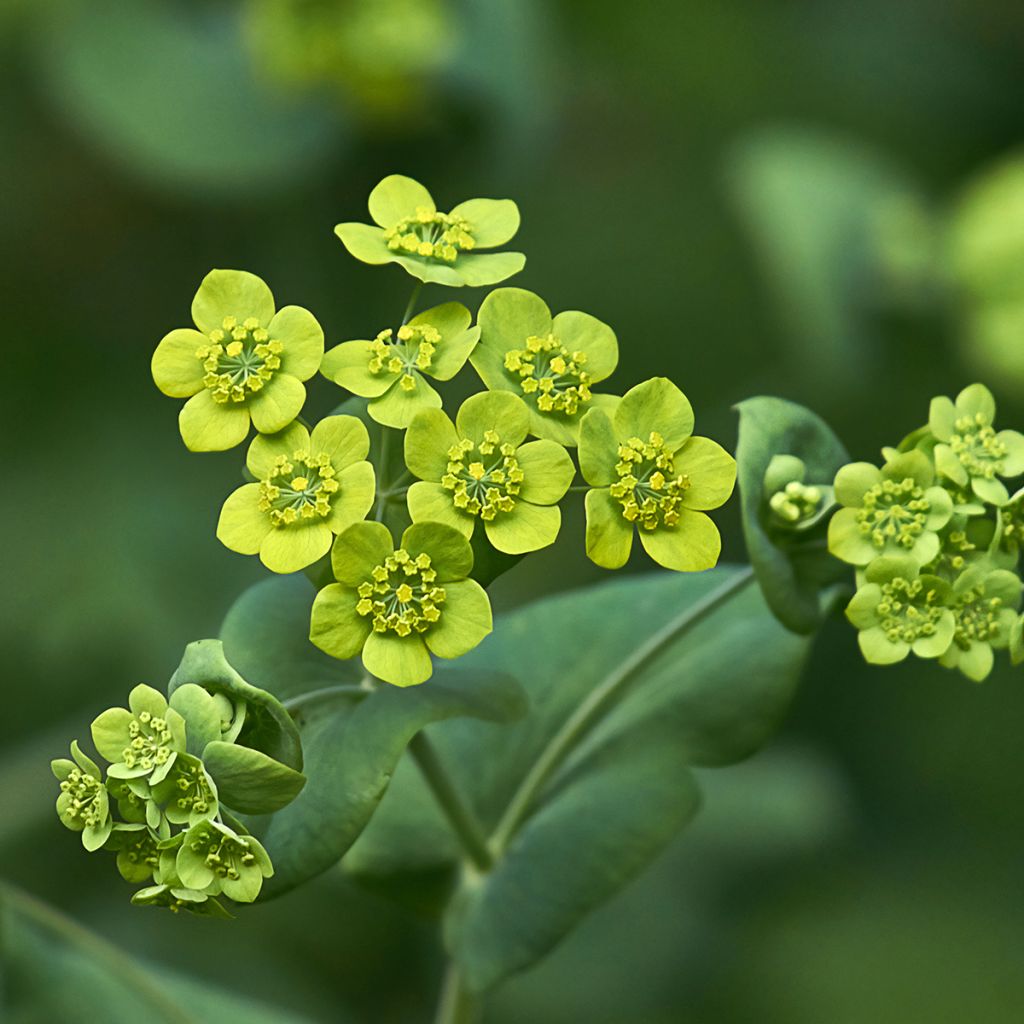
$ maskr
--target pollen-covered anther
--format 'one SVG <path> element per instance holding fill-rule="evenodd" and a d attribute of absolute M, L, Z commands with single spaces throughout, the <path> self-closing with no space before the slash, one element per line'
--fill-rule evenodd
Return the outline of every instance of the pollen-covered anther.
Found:
<path fill-rule="evenodd" d="M 898 577 L 882 585 L 882 599 L 877 606 L 882 628 L 891 642 L 904 642 L 910 644 L 921 638 L 934 635 L 945 608 L 940 596 L 934 588 L 927 588 L 921 579 L 907 579 Z"/>
<path fill-rule="evenodd" d="M 282 527 L 300 521 L 326 517 L 330 514 L 332 497 L 340 490 L 335 471 L 328 456 L 324 454 L 315 455 L 308 451 L 297 451 L 290 457 L 278 456 L 271 471 L 260 483 L 259 508 L 268 514 L 274 527 Z"/>
<path fill-rule="evenodd" d="M 408 392 L 415 391 L 417 384 L 416 371 L 422 372 L 431 369 L 434 354 L 442 339 L 438 329 L 428 324 L 413 325 L 405 324 L 395 332 L 389 329 L 380 332 L 370 344 L 371 353 L 368 363 L 368 370 L 375 375 L 384 373 L 392 375 L 401 374 L 399 383 L 401 388 Z"/>
<path fill-rule="evenodd" d="M 102 782 L 77 767 L 70 770 L 67 776 L 60 784 L 61 791 L 68 794 L 70 800 L 63 814 L 84 828 L 100 826 L 105 821 L 107 804 L 102 798 L 105 791 Z"/>
<path fill-rule="evenodd" d="M 590 376 L 583 368 L 586 362 L 586 354 L 581 351 L 568 351 L 553 333 L 543 337 L 533 336 L 527 337 L 525 348 L 506 351 L 504 367 L 519 378 L 519 385 L 523 395 L 532 396 L 541 412 L 560 412 L 570 415 L 575 414 L 581 404 L 591 400 Z"/>
<path fill-rule="evenodd" d="M 789 525 L 796 525 L 813 517 L 820 509 L 822 498 L 822 492 L 820 488 L 797 481 L 791 481 L 781 490 L 772 495 L 769 501 L 769 506 L 773 513 L 783 522 Z"/>
<path fill-rule="evenodd" d="M 148 712 L 144 711 L 134 717 L 128 726 L 129 743 L 122 752 L 122 761 L 129 769 L 140 768 L 148 771 L 167 762 L 171 754 L 172 737 L 170 727 L 164 719 L 152 716 Z"/>
<path fill-rule="evenodd" d="M 954 424 L 954 431 L 949 443 L 952 450 L 962 465 L 972 477 L 991 479 L 1003 474 L 1007 449 L 988 420 L 980 413 L 973 416 L 959 417 Z"/>
<path fill-rule="evenodd" d="M 968 649 L 972 641 L 990 642 L 1000 630 L 1000 612 L 1003 606 L 1003 600 L 997 597 L 987 597 L 983 587 L 975 587 L 960 594 L 955 612 L 956 616 L 956 628 L 953 640 L 963 649 Z"/>
<path fill-rule="evenodd" d="M 234 317 L 224 317 L 221 327 L 209 333 L 209 343 L 196 349 L 196 358 L 202 362 L 205 372 L 203 383 L 218 403 L 243 402 L 252 394 L 261 390 L 281 365 L 282 342 L 272 339 L 256 318 L 248 318 L 240 322 Z"/>
<path fill-rule="evenodd" d="M 646 441 L 634 436 L 618 446 L 617 481 L 610 486 L 610 494 L 620 502 L 624 518 L 650 531 L 662 525 L 672 527 L 678 524 L 682 500 L 690 485 L 688 476 L 675 472 L 673 453 L 666 448 L 663 437 L 657 432 L 651 432 Z"/>
<path fill-rule="evenodd" d="M 441 480 L 442 486 L 453 493 L 453 503 L 458 509 L 487 521 L 493 520 L 498 514 L 512 511 L 521 488 L 524 475 L 517 460 L 515 446 L 501 442 L 499 435 L 493 430 L 487 430 L 478 444 L 465 438 L 449 450 L 447 470 Z"/>
<path fill-rule="evenodd" d="M 385 240 L 390 250 L 450 264 L 455 262 L 460 252 L 472 250 L 476 245 L 470 223 L 460 216 L 442 213 L 420 207 L 413 216 L 404 218 L 391 228 L 385 231 Z"/>
<path fill-rule="evenodd" d="M 373 631 L 380 633 L 393 632 L 403 637 L 415 632 L 423 633 L 441 618 L 441 606 L 445 600 L 445 589 L 435 583 L 436 573 L 427 554 L 421 553 L 414 558 L 404 549 L 399 548 L 371 571 L 371 578 L 357 588 L 359 599 L 356 608 L 358 614 L 371 619 Z"/>
<path fill-rule="evenodd" d="M 891 542 L 907 549 L 912 549 L 925 528 L 931 506 L 923 489 L 910 477 L 899 481 L 885 480 L 872 486 L 864 495 L 862 506 L 858 511 L 857 518 L 860 531 L 880 550 Z"/>

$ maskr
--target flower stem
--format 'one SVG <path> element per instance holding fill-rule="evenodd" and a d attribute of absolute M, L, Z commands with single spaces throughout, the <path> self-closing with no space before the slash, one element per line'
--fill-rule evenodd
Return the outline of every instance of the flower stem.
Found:
<path fill-rule="evenodd" d="M 412 317 L 423 286 L 423 282 L 418 282 L 415 286 L 412 293 L 402 318 L 403 327 Z"/>
<path fill-rule="evenodd" d="M 671 643 L 679 639 L 752 581 L 754 577 L 752 568 L 746 567 L 734 574 L 717 588 L 695 604 L 688 606 L 608 673 L 580 704 L 546 746 L 518 788 L 490 839 L 490 848 L 497 857 L 501 854 L 531 810 L 534 800 L 555 771 L 563 762 L 578 742 L 597 721 L 603 712 L 640 671 L 650 663 Z"/>
<path fill-rule="evenodd" d="M 493 859 L 488 846 L 485 833 L 476 816 L 456 786 L 425 733 L 421 731 L 414 736 L 408 748 L 418 765 L 427 783 L 458 839 L 467 857 L 478 871 L 488 871 L 493 865 Z"/>
<path fill-rule="evenodd" d="M 447 968 L 435 1017 L 435 1024 L 472 1024 L 479 1019 L 479 1002 L 463 985 L 460 973 L 455 963 L 451 962 Z"/>
<path fill-rule="evenodd" d="M 363 699 L 369 692 L 359 684 L 341 684 L 321 688 L 298 695 L 283 702 L 284 708 L 291 713 L 304 710 L 313 705 L 331 701 L 342 698 L 353 699 Z"/>

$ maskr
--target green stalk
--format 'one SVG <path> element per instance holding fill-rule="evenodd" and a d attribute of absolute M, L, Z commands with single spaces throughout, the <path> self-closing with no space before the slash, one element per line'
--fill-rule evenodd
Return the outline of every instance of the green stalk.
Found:
<path fill-rule="evenodd" d="M 485 833 L 475 814 L 459 791 L 432 744 L 422 730 L 414 736 L 408 748 L 418 765 L 424 778 L 457 837 L 467 857 L 476 869 L 483 872 L 489 871 L 493 865 L 493 858 L 489 849 Z"/>
<path fill-rule="evenodd" d="M 479 1002 L 463 985 L 459 970 L 454 963 L 450 963 L 447 969 L 435 1018 L 435 1024 L 474 1024 L 479 1018 Z"/>
<path fill-rule="evenodd" d="M 576 745 L 638 673 L 649 664 L 670 644 L 679 639 L 754 579 L 753 568 L 745 567 L 697 603 L 683 610 L 610 672 L 576 709 L 545 747 L 518 788 L 490 839 L 490 846 L 495 856 L 500 856 L 530 811 L 538 794 Z"/>

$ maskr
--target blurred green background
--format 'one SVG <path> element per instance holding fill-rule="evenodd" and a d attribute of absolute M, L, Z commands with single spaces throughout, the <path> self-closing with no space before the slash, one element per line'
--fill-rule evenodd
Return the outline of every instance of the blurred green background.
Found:
<path fill-rule="evenodd" d="M 257 563 L 224 550 L 213 536 L 219 505 L 238 479 L 240 454 L 190 456 L 176 433 L 177 404 L 159 395 L 148 376 L 151 351 L 166 330 L 187 323 L 191 294 L 211 266 L 247 268 L 266 278 L 281 301 L 308 306 L 324 324 L 329 344 L 374 333 L 403 309 L 411 281 L 398 270 L 356 265 L 331 233 L 336 221 L 362 218 L 371 185 L 394 170 L 424 180 L 444 207 L 472 195 L 511 196 L 521 205 L 527 269 L 511 283 L 540 292 L 555 309 L 583 308 L 614 325 L 622 347 L 616 389 L 658 373 L 672 377 L 694 401 L 699 431 L 734 444 L 736 400 L 768 392 L 809 404 L 828 419 L 856 458 L 871 458 L 925 419 L 928 399 L 983 376 L 997 394 L 1002 425 L 1024 424 L 1024 175 L 1012 154 L 1024 134 L 1024 7 L 1010 0 L 777 0 L 632 0 L 6 0 L 0 7 L 0 226 L 4 243 L 3 542 L 0 874 L 156 970 L 201 1020 L 419 1022 L 433 1002 L 441 962 L 432 923 L 335 874 L 228 925 L 134 909 L 111 863 L 86 856 L 55 819 L 48 760 L 139 680 L 163 686 L 187 641 L 214 634 L 233 597 L 262 574 Z M 860 662 L 853 631 L 835 622 L 823 632 L 784 733 L 754 761 L 707 777 L 707 811 L 645 877 L 595 915 L 542 966 L 507 985 L 490 1005 L 493 1024 L 677 1024 L 1014 1023 L 1024 1012 L 1021 767 L 1024 690 L 1005 664 L 982 688 L 923 662 L 880 671 Z M 18 1024 L 116 1019 L 94 1000 L 112 983 L 98 967 L 76 1001 L 54 979 L 77 977 L 74 958 L 46 925 L 17 913 L 7 921 L 9 1011 Z M 557 548 L 527 560 L 494 588 L 499 608 L 601 577 L 583 556 L 581 516 L 571 512 Z M 726 559 L 744 559 L 734 506 L 722 515 Z M 332 408 L 338 394 L 324 381 L 310 391 L 315 416 Z"/>

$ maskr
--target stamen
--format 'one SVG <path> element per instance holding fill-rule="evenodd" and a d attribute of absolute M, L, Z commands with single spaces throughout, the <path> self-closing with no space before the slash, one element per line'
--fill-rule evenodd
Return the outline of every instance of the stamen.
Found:
<path fill-rule="evenodd" d="M 586 355 L 583 351 L 568 351 L 552 333 L 544 337 L 529 336 L 524 349 L 514 349 L 506 352 L 504 360 L 505 368 L 520 378 L 520 387 L 524 395 L 533 397 L 539 410 L 543 412 L 562 412 L 568 415 L 575 414 L 580 404 L 591 400 L 590 377 L 582 368 L 586 362 Z"/>
<path fill-rule="evenodd" d="M 619 480 L 610 486 L 610 494 L 621 503 L 623 517 L 649 531 L 661 525 L 672 527 L 678 523 L 680 517 L 679 510 L 685 493 L 690 487 L 689 476 L 675 473 L 673 453 L 666 448 L 663 437 L 658 432 L 651 432 L 646 442 L 634 436 L 618 446 L 619 461 L 615 467 Z"/>
<path fill-rule="evenodd" d="M 442 339 L 440 333 L 434 326 L 424 325 L 403 325 L 396 333 L 389 329 L 380 332 L 371 344 L 371 354 L 368 364 L 369 371 L 374 374 L 401 374 L 400 385 L 403 390 L 410 392 L 416 390 L 417 378 L 416 372 L 430 370 L 433 356 Z"/>
<path fill-rule="evenodd" d="M 405 218 L 386 231 L 384 236 L 389 249 L 449 264 L 455 263 L 459 252 L 472 250 L 475 246 L 470 223 L 460 216 L 431 211 L 426 208 L 419 208 L 414 216 Z"/>
<path fill-rule="evenodd" d="M 961 417 L 955 421 L 953 434 L 949 443 L 952 450 L 971 477 L 977 478 L 992 479 L 1004 473 L 1004 461 L 1007 454 L 1006 446 L 999 438 L 991 423 L 979 412 L 973 416 Z"/>
<path fill-rule="evenodd" d="M 259 326 L 257 318 L 248 318 L 240 324 L 235 317 L 224 317 L 221 327 L 209 333 L 209 343 L 196 350 L 196 358 L 202 362 L 206 372 L 203 381 L 205 387 L 210 390 L 215 401 L 222 404 L 230 402 L 240 403 L 262 389 L 280 367 L 283 344 L 279 341 L 270 339 L 268 332 Z"/>
<path fill-rule="evenodd" d="M 498 514 L 512 511 L 516 504 L 515 497 L 519 494 L 524 475 L 515 456 L 515 446 L 501 442 L 498 433 L 489 429 L 478 446 L 468 439 L 463 439 L 449 450 L 447 470 L 441 481 L 442 486 L 453 493 L 453 503 L 458 508 L 485 521 L 493 520 Z"/>
<path fill-rule="evenodd" d="M 925 584 L 920 578 L 910 580 L 898 577 L 881 585 L 882 598 L 876 609 L 887 637 L 892 643 L 901 642 L 911 644 L 920 638 L 934 635 L 945 609 L 937 590 L 925 588 Z"/>
<path fill-rule="evenodd" d="M 273 527 L 282 527 L 298 521 L 325 517 L 330 514 L 332 501 L 340 486 L 329 457 L 325 454 L 314 455 L 310 452 L 299 450 L 291 456 L 278 456 L 271 471 L 260 483 L 259 509 L 269 514 Z"/>
<path fill-rule="evenodd" d="M 413 632 L 422 633 L 439 620 L 441 613 L 440 606 L 446 600 L 444 588 L 435 584 L 436 572 L 431 566 L 431 558 L 423 552 L 414 559 L 403 549 L 398 549 L 370 572 L 372 577 L 357 588 L 359 599 L 356 608 L 359 615 L 371 618 L 373 630 L 378 633 L 393 632 L 400 636 L 408 636 Z"/>
<path fill-rule="evenodd" d="M 860 531 L 877 549 L 882 550 L 888 544 L 894 544 L 906 549 L 912 549 L 924 530 L 932 504 L 925 496 L 925 491 L 910 477 L 899 481 L 885 480 L 872 486 L 864 495 L 862 507 L 858 510 L 857 520 Z"/>

